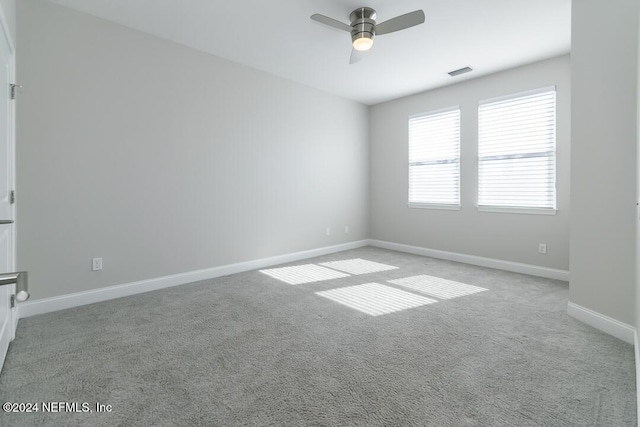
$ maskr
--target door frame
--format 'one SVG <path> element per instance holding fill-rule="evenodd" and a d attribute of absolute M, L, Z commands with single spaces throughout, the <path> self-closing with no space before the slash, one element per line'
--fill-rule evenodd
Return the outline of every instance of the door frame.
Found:
<path fill-rule="evenodd" d="M 8 106 L 8 138 L 9 173 L 11 185 L 15 192 L 16 184 L 16 115 L 16 102 L 10 102 Z M 4 9 L 0 3 L 0 36 L 3 36 L 7 43 L 9 50 L 9 61 L 8 80 L 15 83 L 15 54 L 16 50 L 14 41 L 9 28 Z M 10 271 L 16 271 L 17 261 L 16 262 L 17 249 L 16 244 L 17 238 L 17 221 L 15 203 L 11 205 L 11 214 L 14 222 L 11 226 L 11 250 L 12 254 L 9 265 Z M 10 310 L 11 340 L 15 339 L 15 335 L 19 318 L 19 309 L 17 304 Z M 11 294 L 15 294 L 15 285 L 11 285 Z"/>

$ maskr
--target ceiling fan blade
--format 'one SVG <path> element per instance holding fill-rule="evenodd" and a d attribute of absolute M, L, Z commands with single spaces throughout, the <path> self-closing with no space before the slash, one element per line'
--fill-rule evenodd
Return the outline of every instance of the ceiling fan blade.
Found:
<path fill-rule="evenodd" d="M 346 31 L 351 32 L 352 29 L 350 25 L 344 23 L 324 15 L 318 14 L 314 14 L 309 18 L 312 20 L 333 28 Z"/>
<path fill-rule="evenodd" d="M 349 64 L 353 64 L 358 62 L 362 60 L 364 55 L 362 51 L 359 51 L 353 48 L 351 52 Z"/>
<path fill-rule="evenodd" d="M 401 15 L 383 22 L 375 26 L 375 35 L 383 35 L 415 26 L 425 22 L 425 13 L 421 10 L 417 10 L 403 15 Z"/>

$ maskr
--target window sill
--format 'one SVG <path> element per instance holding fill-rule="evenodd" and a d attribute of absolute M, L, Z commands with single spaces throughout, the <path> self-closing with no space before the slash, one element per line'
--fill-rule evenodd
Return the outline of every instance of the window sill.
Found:
<path fill-rule="evenodd" d="M 536 208 L 527 208 L 509 207 L 487 206 L 478 206 L 477 209 L 480 212 L 506 213 L 519 214 L 547 215 L 556 215 L 558 209 Z"/>
<path fill-rule="evenodd" d="M 427 203 L 407 203 L 409 208 L 427 209 L 442 210 L 454 210 L 458 211 L 462 209 L 460 205 L 433 204 Z"/>

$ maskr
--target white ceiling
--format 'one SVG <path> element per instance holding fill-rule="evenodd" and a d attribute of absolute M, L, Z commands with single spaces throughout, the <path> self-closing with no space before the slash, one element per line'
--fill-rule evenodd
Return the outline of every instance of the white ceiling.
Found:
<path fill-rule="evenodd" d="M 369 105 L 570 52 L 571 0 L 364 0 L 241 0 L 50 0 L 57 3 L 166 39 L 188 46 L 310 86 Z M 310 14 L 320 13 L 348 23 L 349 12 L 366 4 L 378 12 L 378 22 L 418 9 L 423 9 L 426 15 L 426 23 L 400 32 L 376 37 L 374 46 L 360 63 L 348 65 L 351 48 L 349 33 L 331 29 L 311 21 Z M 475 72 L 453 78 L 447 72 L 470 65 Z"/>

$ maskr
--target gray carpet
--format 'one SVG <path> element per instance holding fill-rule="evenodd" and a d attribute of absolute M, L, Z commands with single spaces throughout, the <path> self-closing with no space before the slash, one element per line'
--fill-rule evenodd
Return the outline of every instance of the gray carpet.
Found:
<path fill-rule="evenodd" d="M 228 426 L 241 425 L 342 426 L 346 425 L 521 426 L 636 426 L 634 355 L 632 346 L 576 321 L 566 315 L 567 283 L 367 247 L 290 264 L 294 265 L 358 258 L 394 265 L 399 269 L 292 286 L 257 271 L 248 272 L 21 320 L 0 379 L 0 402 L 98 402 L 114 406 L 111 413 L 50 413 L 0 414 L 0 425 L 131 426 Z M 416 293 L 386 281 L 420 274 L 425 274 L 489 289 L 485 291 L 378 316 L 372 316 L 319 296 L 315 292 L 373 282 Z"/>

